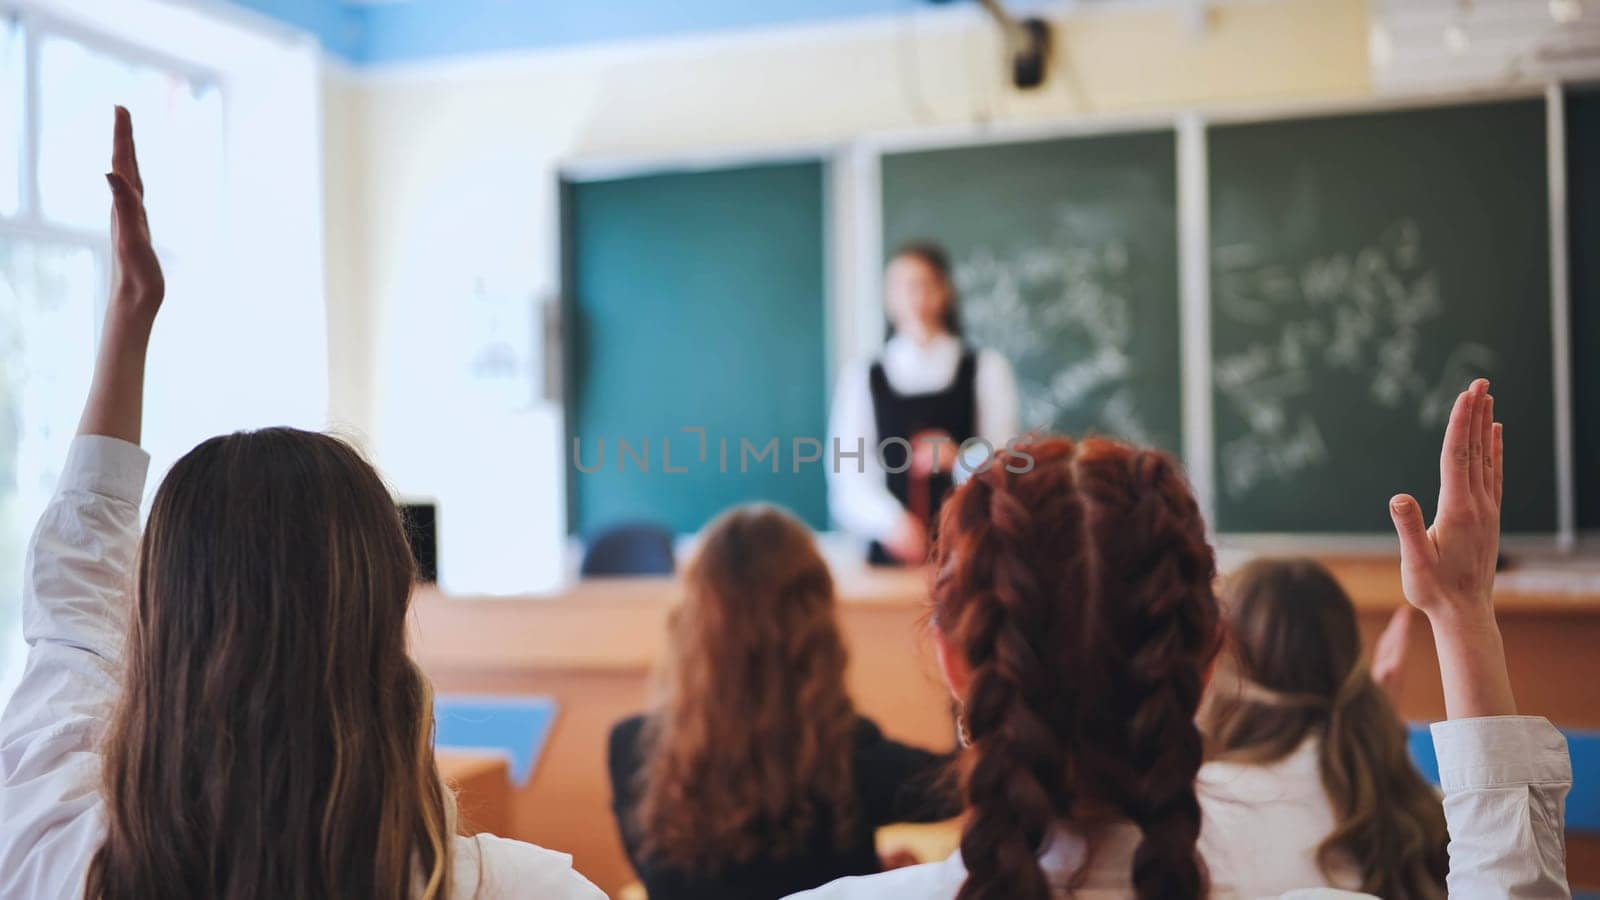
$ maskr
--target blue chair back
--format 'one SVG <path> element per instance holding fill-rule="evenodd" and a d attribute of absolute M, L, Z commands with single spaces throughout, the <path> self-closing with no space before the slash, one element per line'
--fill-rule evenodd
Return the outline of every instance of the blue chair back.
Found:
<path fill-rule="evenodd" d="M 599 531 L 587 542 L 580 570 L 582 576 L 623 576 L 668 575 L 674 573 L 673 532 L 655 523 L 635 522 L 616 525 Z"/>
<path fill-rule="evenodd" d="M 557 708 L 554 698 L 542 696 L 480 696 L 438 695 L 434 702 L 436 722 L 435 742 L 438 747 L 492 751 L 504 754 L 509 760 L 512 780 L 519 787 L 527 783 L 554 724 Z"/>
<path fill-rule="evenodd" d="M 1572 833 L 1600 834 L 1600 732 L 1560 729 L 1567 740 L 1573 768 L 1574 783 L 1566 802 L 1566 816 L 1567 830 Z M 1420 772 L 1434 784 L 1439 784 L 1439 772 L 1430 733 L 1426 725 L 1412 724 L 1408 729 L 1408 743 L 1412 757 Z"/>

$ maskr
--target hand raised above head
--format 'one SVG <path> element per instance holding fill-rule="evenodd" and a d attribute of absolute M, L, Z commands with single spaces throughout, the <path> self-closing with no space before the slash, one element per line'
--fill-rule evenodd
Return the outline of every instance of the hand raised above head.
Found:
<path fill-rule="evenodd" d="M 136 158 L 130 113 L 120 105 L 115 112 L 111 171 L 105 175 L 112 194 L 111 241 L 114 259 L 113 289 L 107 305 L 94 374 L 79 426 L 79 434 L 107 436 L 138 444 L 142 428 L 142 401 L 146 355 L 154 321 L 165 295 L 164 276 L 152 242 L 144 205 L 144 187 Z"/>
<path fill-rule="evenodd" d="M 164 297 L 165 283 L 161 267 L 154 249 L 144 203 L 144 187 L 136 155 L 131 118 L 127 109 L 117 106 L 115 116 L 111 171 L 105 175 L 113 196 L 111 238 L 115 262 L 112 299 L 112 308 L 117 314 L 130 316 L 147 324 L 152 321 Z"/>
<path fill-rule="evenodd" d="M 1448 424 L 1440 459 L 1441 482 L 1437 512 L 1431 526 L 1424 528 L 1418 501 L 1406 493 L 1395 496 L 1389 506 L 1400 539 L 1403 587 L 1407 600 L 1430 617 L 1471 622 L 1493 619 L 1492 592 L 1499 541 L 1501 501 L 1503 490 L 1503 443 L 1501 426 L 1493 421 L 1494 403 L 1487 380 L 1477 379 L 1457 399 Z"/>
<path fill-rule="evenodd" d="M 1493 606 L 1493 587 L 1498 549 L 1503 486 L 1503 441 L 1501 425 L 1494 422 L 1493 400 L 1487 380 L 1478 379 L 1455 400 L 1440 456 L 1441 482 L 1438 507 L 1432 526 L 1424 527 L 1421 511 L 1414 497 L 1404 494 L 1392 498 L 1389 508 L 1400 539 L 1402 584 L 1407 601 L 1429 616 L 1443 683 L 1447 715 L 1452 719 L 1516 714 L 1516 706 Z"/>

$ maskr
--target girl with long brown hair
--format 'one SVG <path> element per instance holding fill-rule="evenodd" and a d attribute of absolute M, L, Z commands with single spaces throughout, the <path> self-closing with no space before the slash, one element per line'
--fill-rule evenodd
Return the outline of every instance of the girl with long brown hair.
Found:
<path fill-rule="evenodd" d="M 1229 640 L 1202 710 L 1201 723 L 1209 739 L 1211 761 L 1200 771 L 1200 797 L 1208 825 L 1201 845 L 1210 864 L 1246 896 L 1266 896 L 1316 884 L 1362 891 L 1391 900 L 1431 900 L 1444 897 L 1448 838 L 1441 799 L 1417 771 L 1408 754 L 1405 727 L 1364 659 L 1354 605 L 1330 572 L 1312 559 L 1256 560 L 1228 577 L 1221 601 Z"/>
<path fill-rule="evenodd" d="M 953 816 L 959 807 L 938 780 L 948 758 L 890 740 L 855 710 L 845 686 L 846 650 L 838 627 L 833 579 L 806 526 L 775 507 L 757 505 L 735 508 L 708 525 L 683 581 L 683 599 L 670 618 L 667 654 L 659 675 L 659 694 L 650 712 L 623 721 L 611 732 L 610 763 L 615 812 L 624 845 L 652 900 L 757 900 L 780 897 L 842 876 L 879 871 L 873 829 L 897 821 L 932 821 Z"/>
<path fill-rule="evenodd" d="M 1240 896 L 1232 886 L 1216 880 L 1201 854 L 1202 810 L 1195 786 L 1204 748 L 1195 719 L 1220 637 L 1221 614 L 1213 590 L 1214 563 L 1199 510 L 1176 464 L 1163 454 L 1103 439 L 1047 438 L 1015 445 L 955 492 L 943 509 L 934 556 L 933 635 L 945 678 L 962 708 L 960 724 L 968 745 L 959 762 L 966 812 L 959 852 L 942 862 L 838 881 L 801 896 L 809 900 L 1044 900 L 1050 898 L 1169 900 Z M 1440 659 L 1449 721 L 1434 726 L 1451 834 L 1449 889 L 1457 897 L 1565 897 L 1561 801 L 1572 780 L 1561 735 L 1541 718 L 1517 717 L 1493 613 L 1492 588 L 1498 533 L 1502 448 L 1484 380 L 1458 396 L 1441 456 L 1442 489 L 1435 523 L 1426 529 L 1416 500 L 1400 495 L 1390 507 L 1401 540 L 1404 595 L 1430 619 Z"/>
<path fill-rule="evenodd" d="M 0 722 L 0 896 L 33 900 L 194 900 L 546 898 L 596 900 L 604 895 L 572 871 L 568 857 L 509 840 L 456 837 L 453 799 L 434 768 L 430 686 L 406 653 L 406 615 L 416 570 L 393 501 L 378 476 L 348 445 L 322 435 L 282 428 L 211 438 L 178 461 L 158 488 L 142 540 L 138 509 L 149 457 L 139 448 L 145 355 L 165 284 L 150 238 L 128 113 L 117 109 L 112 173 L 115 276 L 90 394 L 56 494 L 41 517 L 29 553 L 25 583 L 26 672 Z"/>

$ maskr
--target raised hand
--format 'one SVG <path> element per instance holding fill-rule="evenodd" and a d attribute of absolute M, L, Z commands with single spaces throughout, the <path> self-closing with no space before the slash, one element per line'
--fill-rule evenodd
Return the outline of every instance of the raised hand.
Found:
<path fill-rule="evenodd" d="M 144 204 L 144 187 L 137 160 L 130 113 L 118 105 L 115 115 L 111 169 L 106 175 L 113 197 L 111 236 L 115 259 L 112 302 L 124 313 L 139 316 L 152 321 L 164 297 L 165 285 L 163 273 L 154 249 Z"/>
<path fill-rule="evenodd" d="M 77 432 L 82 435 L 98 435 L 139 443 L 142 429 L 142 401 L 146 353 L 154 320 L 164 298 L 165 280 L 153 246 L 144 206 L 144 188 L 136 156 L 129 112 L 120 106 L 115 109 L 111 171 L 105 176 L 112 193 L 111 232 L 115 271 L 91 387 Z"/>
<path fill-rule="evenodd" d="M 1441 484 L 1438 507 L 1433 524 L 1425 529 L 1419 505 L 1411 495 L 1399 494 L 1390 501 L 1390 511 L 1400 540 L 1403 589 L 1408 602 L 1428 616 L 1433 632 L 1443 680 L 1447 714 L 1451 719 L 1515 714 L 1516 708 L 1505 661 L 1503 642 L 1495 620 L 1492 595 L 1503 492 L 1503 441 L 1501 425 L 1493 421 L 1493 401 L 1487 380 L 1479 379 L 1457 398 L 1448 424 L 1441 454 Z"/>
<path fill-rule="evenodd" d="M 1391 515 L 1400 538 L 1403 587 L 1407 600 L 1434 620 L 1442 616 L 1480 621 L 1493 618 L 1492 589 L 1499 543 L 1499 526 L 1503 480 L 1501 427 L 1493 421 L 1493 400 L 1487 380 L 1477 379 L 1457 398 L 1447 428 L 1440 460 L 1441 484 L 1438 507 L 1432 527 L 1423 528 L 1421 511 L 1415 499 L 1404 493 L 1391 500 Z"/>
<path fill-rule="evenodd" d="M 1401 605 L 1395 612 L 1374 645 L 1371 657 L 1370 672 L 1372 679 L 1385 693 L 1392 703 L 1398 704 L 1404 687 L 1406 662 L 1408 657 L 1411 638 L 1419 612 L 1408 605 Z"/>

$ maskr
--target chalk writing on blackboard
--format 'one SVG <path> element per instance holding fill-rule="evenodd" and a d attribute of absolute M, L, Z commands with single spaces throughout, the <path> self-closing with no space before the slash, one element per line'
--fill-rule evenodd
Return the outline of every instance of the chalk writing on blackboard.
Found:
<path fill-rule="evenodd" d="M 1438 275 L 1428 264 L 1419 225 L 1403 218 L 1387 228 L 1370 243 L 1351 252 L 1324 254 L 1294 265 L 1275 258 L 1269 247 L 1248 243 L 1225 245 L 1214 250 L 1216 328 L 1236 327 L 1264 334 L 1242 349 L 1213 359 L 1213 382 L 1222 401 L 1246 423 L 1246 432 L 1219 447 L 1223 490 L 1233 498 L 1292 478 L 1329 462 L 1324 430 L 1340 423 L 1319 420 L 1306 400 L 1314 389 L 1347 384 L 1352 394 L 1341 414 L 1358 415 L 1360 402 L 1384 409 L 1412 411 L 1421 430 L 1441 427 L 1456 394 L 1471 375 L 1491 373 L 1497 360 L 1493 351 L 1483 344 L 1465 341 L 1454 346 L 1436 371 L 1427 371 L 1418 356 L 1430 326 L 1444 314 Z"/>
<path fill-rule="evenodd" d="M 1063 231 L 1036 245 L 1016 247 L 981 246 L 956 258 L 955 281 L 962 298 L 963 323 L 975 345 L 996 350 L 1011 361 L 1017 373 L 1023 427 L 1063 427 L 1067 421 L 1094 421 L 1103 430 L 1130 441 L 1154 443 L 1132 385 L 1136 373 L 1130 255 L 1127 245 L 1111 235 L 1092 235 L 1107 230 L 1098 224 L 1073 223 L 1071 213 L 1062 212 Z"/>

